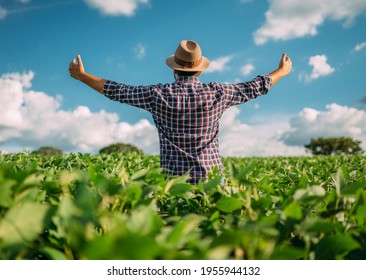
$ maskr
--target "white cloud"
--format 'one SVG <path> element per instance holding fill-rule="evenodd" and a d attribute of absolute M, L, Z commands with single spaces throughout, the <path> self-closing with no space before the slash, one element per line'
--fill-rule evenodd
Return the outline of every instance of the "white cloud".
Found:
<path fill-rule="evenodd" d="M 334 68 L 327 63 L 327 59 L 326 55 L 316 55 L 309 58 L 309 60 L 308 65 L 313 66 L 312 71 L 310 75 L 302 74 L 301 73 L 299 77 L 301 81 L 303 78 L 307 83 L 318 78 L 330 75 L 335 71 L 335 68 Z"/>
<path fill-rule="evenodd" d="M 70 111 L 62 110 L 62 96 L 54 97 L 50 96 L 43 92 L 31 90 L 31 83 L 35 73 L 31 72 L 21 74 L 17 73 L 5 74 L 0 77 L 0 144 L 1 150 L 13 151 L 17 147 L 17 151 L 25 149 L 33 150 L 46 145 L 51 145 L 66 151 L 97 152 L 100 148 L 113 143 L 120 142 L 133 144 L 150 154 L 158 154 L 159 150 L 158 136 L 154 125 L 144 118 L 135 124 L 120 121 L 118 115 L 104 110 L 93 112 L 86 106 L 80 106 Z M 303 145 L 309 142 L 311 138 L 346 136 L 363 141 L 364 148 L 366 143 L 366 112 L 358 109 L 334 104 L 329 104 L 324 112 L 309 108 L 305 108 L 296 116 L 292 118 L 277 118 L 272 117 L 257 121 L 250 125 L 240 120 L 240 111 L 238 107 L 232 107 L 223 116 L 220 123 L 220 148 L 222 156 L 265 156 L 288 155 L 305 155 Z"/>
<path fill-rule="evenodd" d="M 0 79 L 0 143 L 7 150 L 6 146 L 18 146 L 21 150 L 25 147 L 29 149 L 36 149 L 41 146 L 50 145 L 60 148 L 66 152 L 76 151 L 89 152 L 97 152 L 100 148 L 113 143 L 120 142 L 133 144 L 149 153 L 158 153 L 158 137 L 155 127 L 148 121 L 143 119 L 135 124 L 120 121 L 117 114 L 104 111 L 96 112 L 91 112 L 87 106 L 79 106 L 70 112 L 61 109 L 62 96 L 54 97 L 50 96 L 43 92 L 29 90 L 34 73 L 31 71 L 24 74 L 14 73 L 2 75 Z"/>
<path fill-rule="evenodd" d="M 253 64 L 249 63 L 241 67 L 241 73 L 243 76 L 247 76 L 251 74 L 255 68 Z"/>
<path fill-rule="evenodd" d="M 103 14 L 113 16 L 123 15 L 124 16 L 133 16 L 140 5 L 145 5 L 149 3 L 149 0 L 107 0 L 109 1 L 103 0 L 84 0 L 90 7 L 99 9 Z"/>
<path fill-rule="evenodd" d="M 146 46 L 140 43 L 136 45 L 133 50 L 135 55 L 137 59 L 142 60 L 146 55 Z"/>
<path fill-rule="evenodd" d="M 21 5 L 18 4 L 13 6 L 11 9 L 7 10 L 0 7 L 0 20 L 4 18 L 9 15 L 19 14 L 23 14 L 32 11 L 36 11 L 45 10 L 58 7 L 61 6 L 68 5 L 72 2 L 68 1 L 48 1 L 52 3 L 45 3 L 41 5 L 27 5 L 32 1 L 28 0 L 12 0 L 15 2 L 19 2 Z"/>
<path fill-rule="evenodd" d="M 22 73 L 22 74 L 17 72 L 4 74 L 0 77 L 1 80 L 11 80 L 20 82 L 21 85 L 25 88 L 29 88 L 32 86 L 31 82 L 35 75 L 36 74 L 32 71 L 27 72 L 29 73 Z"/>
<path fill-rule="evenodd" d="M 291 130 L 283 134 L 282 138 L 287 145 L 301 145 L 308 144 L 311 138 L 328 137 L 350 137 L 362 141 L 364 149 L 366 146 L 366 112 L 355 108 L 339 105 L 334 103 L 326 106 L 326 111 L 320 111 L 309 108 L 305 108 L 295 117 L 290 120 Z"/>
<path fill-rule="evenodd" d="M 233 56 L 234 55 L 229 55 L 227 56 L 223 56 L 211 61 L 210 62 L 209 68 L 206 71 L 206 73 L 218 72 L 222 72 L 228 69 L 228 68 L 227 64 L 232 60 Z"/>
<path fill-rule="evenodd" d="M 283 143 L 281 137 L 284 132 L 289 130 L 290 126 L 288 120 L 284 119 L 280 121 L 277 118 L 276 121 L 265 120 L 257 123 L 254 125 L 250 125 L 243 123 L 239 120 L 240 111 L 237 107 L 233 107 L 223 114 L 220 124 L 220 133 L 219 137 L 220 141 L 220 151 L 223 156 L 267 156 L 290 155 L 304 155 L 305 153 L 303 146 L 290 146 Z"/>
<path fill-rule="evenodd" d="M 265 14 L 266 18 L 266 23 L 253 33 L 255 43 L 259 45 L 264 44 L 270 40 L 287 40 L 300 37 L 309 36 L 313 36 L 317 34 L 317 28 L 323 24 L 327 20 L 332 20 L 343 21 L 345 26 L 350 26 L 356 17 L 366 11 L 366 1 L 362 0 L 354 0 L 350 1 L 338 0 L 309 0 L 305 1 L 301 0 L 269 0 L 270 6 Z"/>
<path fill-rule="evenodd" d="M 7 11 L 4 7 L 3 9 L 0 5 L 0 20 L 4 19 L 7 15 Z"/>
<path fill-rule="evenodd" d="M 227 156 L 252 156 L 305 155 L 304 145 L 309 143 L 311 138 L 328 137 L 350 137 L 362 141 L 361 147 L 366 151 L 366 111 L 333 103 L 326 106 L 326 110 L 321 111 L 310 108 L 304 108 L 298 115 L 291 118 L 268 118 L 257 121 L 254 125 L 245 124 L 239 120 L 240 111 L 237 106 L 230 108 L 223 116 L 221 123 L 221 131 L 219 137 L 221 154 Z"/>
<path fill-rule="evenodd" d="M 363 42 L 358 44 L 354 47 L 354 51 L 360 52 L 358 51 L 360 51 L 366 47 L 366 42 Z"/>
<path fill-rule="evenodd" d="M 335 70 L 334 68 L 330 66 L 327 62 L 327 57 L 324 55 L 317 55 L 309 58 L 309 63 L 307 63 L 311 66 L 313 66 L 313 68 L 312 72 L 310 76 L 311 79 L 316 79 L 320 77 L 325 76 L 332 74 Z"/>

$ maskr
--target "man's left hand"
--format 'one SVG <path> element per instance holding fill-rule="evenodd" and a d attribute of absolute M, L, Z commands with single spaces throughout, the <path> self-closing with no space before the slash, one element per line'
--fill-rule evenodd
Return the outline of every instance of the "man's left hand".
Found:
<path fill-rule="evenodd" d="M 72 60 L 69 65 L 69 70 L 70 76 L 74 78 L 74 79 L 81 80 L 82 76 L 86 73 L 85 72 L 82 60 L 80 55 L 77 55 L 77 58 Z M 77 59 L 77 64 L 76 62 Z"/>

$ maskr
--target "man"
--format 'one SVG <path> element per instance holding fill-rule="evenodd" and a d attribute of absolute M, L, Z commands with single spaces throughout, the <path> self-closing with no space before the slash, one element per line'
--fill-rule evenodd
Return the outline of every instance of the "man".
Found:
<path fill-rule="evenodd" d="M 269 91 L 270 87 L 291 71 L 292 67 L 291 61 L 287 55 L 283 54 L 277 69 L 269 74 L 256 77 L 251 81 L 232 85 L 213 82 L 206 84 L 199 81 L 199 75 L 209 67 L 209 60 L 203 56 L 199 45 L 195 41 L 184 40 L 179 45 L 174 54 L 166 59 L 167 65 L 174 70 L 175 83 L 167 84 L 161 84 L 146 86 L 132 86 L 96 77 L 85 72 L 81 57 L 77 55 L 77 63 L 74 58 L 69 66 L 70 75 L 75 79 L 79 80 L 110 99 L 135 106 L 146 110 L 151 113 L 159 134 L 160 146 L 160 160 L 161 166 L 169 175 L 181 175 L 189 173 L 191 183 L 195 184 L 201 179 L 205 179 L 213 167 L 222 168 L 222 163 L 219 151 L 218 137 L 219 129 L 219 121 L 225 110 L 234 105 L 240 104 L 265 94 Z"/>

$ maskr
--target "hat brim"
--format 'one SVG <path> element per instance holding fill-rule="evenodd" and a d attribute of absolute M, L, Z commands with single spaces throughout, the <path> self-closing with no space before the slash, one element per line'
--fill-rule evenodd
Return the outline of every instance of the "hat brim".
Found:
<path fill-rule="evenodd" d="M 174 54 L 166 59 L 166 63 L 170 68 L 181 71 L 189 72 L 204 71 L 208 69 L 209 65 L 209 61 L 206 57 L 202 56 L 202 60 L 201 64 L 195 67 L 191 68 L 185 68 L 182 66 L 176 63 L 174 59 Z"/>

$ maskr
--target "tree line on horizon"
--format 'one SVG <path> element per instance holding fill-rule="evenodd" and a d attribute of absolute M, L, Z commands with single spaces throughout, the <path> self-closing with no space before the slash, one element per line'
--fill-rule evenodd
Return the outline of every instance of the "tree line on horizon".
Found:
<path fill-rule="evenodd" d="M 309 144 L 304 145 L 306 151 L 314 155 L 362 155 L 364 152 L 361 146 L 361 141 L 353 139 L 349 137 L 339 137 L 323 138 L 321 137 L 316 139 L 312 138 Z M 123 153 L 128 153 L 132 152 L 140 154 L 143 154 L 143 151 L 137 147 L 131 144 L 115 143 L 102 148 L 99 151 L 100 154 Z M 63 150 L 50 146 L 44 146 L 32 152 L 32 154 L 51 155 L 63 155 Z"/>

